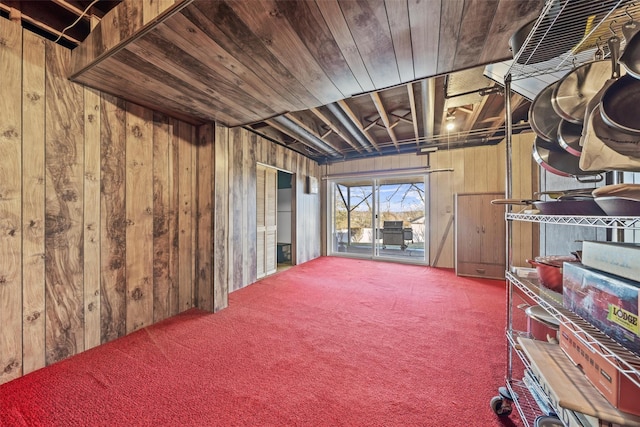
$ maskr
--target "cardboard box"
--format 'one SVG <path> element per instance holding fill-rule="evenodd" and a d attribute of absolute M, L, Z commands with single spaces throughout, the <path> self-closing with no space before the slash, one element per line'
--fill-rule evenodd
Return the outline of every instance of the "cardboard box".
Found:
<path fill-rule="evenodd" d="M 613 365 L 614 361 L 605 358 L 582 343 L 571 329 L 565 325 L 561 325 L 559 333 L 560 346 L 575 365 L 579 366 L 587 378 L 594 386 L 610 403 L 621 411 L 631 414 L 640 415 L 640 388 L 624 375 Z"/>
<path fill-rule="evenodd" d="M 575 313 L 635 354 L 640 356 L 640 333 L 638 313 L 640 302 L 640 292 L 639 283 L 586 267 L 578 263 L 565 263 L 563 277 L 563 306 Z"/>
<path fill-rule="evenodd" d="M 583 241 L 582 262 L 585 266 L 636 281 L 640 280 L 640 244 L 630 243 L 602 242 L 594 241 Z"/>

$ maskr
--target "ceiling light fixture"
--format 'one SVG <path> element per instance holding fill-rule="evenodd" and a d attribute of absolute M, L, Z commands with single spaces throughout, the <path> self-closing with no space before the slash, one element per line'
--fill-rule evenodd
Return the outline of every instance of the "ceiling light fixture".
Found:
<path fill-rule="evenodd" d="M 454 112 L 447 112 L 446 122 L 447 120 L 446 127 L 447 131 L 450 131 L 454 129 L 455 127 L 455 117 Z"/>

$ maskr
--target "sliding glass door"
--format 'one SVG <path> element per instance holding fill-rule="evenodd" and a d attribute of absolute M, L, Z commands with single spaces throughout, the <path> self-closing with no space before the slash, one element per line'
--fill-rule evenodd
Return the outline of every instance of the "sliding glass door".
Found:
<path fill-rule="evenodd" d="M 334 183 L 333 238 L 333 252 L 370 257 L 374 240 L 373 211 L 374 204 L 373 189 L 373 181 L 346 181 Z"/>
<path fill-rule="evenodd" d="M 401 260 L 405 262 L 424 263 L 428 260 L 428 235 L 426 215 L 426 188 L 424 175 L 404 177 L 340 180 L 332 181 L 329 186 L 330 192 L 331 219 L 329 252 L 333 254 L 357 257 Z"/>

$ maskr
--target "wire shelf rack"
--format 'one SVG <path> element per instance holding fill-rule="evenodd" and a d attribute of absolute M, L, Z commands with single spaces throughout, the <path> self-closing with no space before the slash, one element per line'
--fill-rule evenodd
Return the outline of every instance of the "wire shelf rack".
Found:
<path fill-rule="evenodd" d="M 636 21 L 640 22 L 640 3 L 629 0 L 606 0 L 596 1 L 574 0 L 547 0 L 539 17 L 533 24 L 531 30 L 519 50 L 514 53 L 514 59 L 507 73 L 511 75 L 512 81 L 530 77 L 567 71 L 579 65 L 593 60 L 595 51 L 600 47 L 605 55 L 608 55 L 607 40 L 614 35 L 620 39 L 622 48 L 625 43 L 622 30 L 624 25 Z"/>
<path fill-rule="evenodd" d="M 632 229 L 640 229 L 640 217 L 635 216 L 629 217 L 597 216 L 576 216 L 554 215 L 528 214 L 518 213 L 506 213 L 506 220 L 513 220 L 542 223 L 572 225 L 590 227 L 619 228 Z"/>
<path fill-rule="evenodd" d="M 618 371 L 627 377 L 631 382 L 640 388 L 640 357 L 636 356 L 615 342 L 577 315 L 564 308 L 551 298 L 546 298 L 540 291 L 542 287 L 533 281 L 516 276 L 510 272 L 506 272 L 506 278 L 519 289 L 541 306 L 562 324 L 566 325 L 583 344 L 592 351 L 611 361 Z"/>

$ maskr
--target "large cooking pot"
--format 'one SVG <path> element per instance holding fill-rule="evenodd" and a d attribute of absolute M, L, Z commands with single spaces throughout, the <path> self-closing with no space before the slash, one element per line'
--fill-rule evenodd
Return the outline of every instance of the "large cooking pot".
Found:
<path fill-rule="evenodd" d="M 529 111 L 529 121 L 532 129 L 538 137 L 546 141 L 551 142 L 556 141 L 558 127 L 562 119 L 557 114 L 552 106 L 551 99 L 553 92 L 558 83 L 557 81 L 546 87 L 536 96 L 531 105 Z"/>
<path fill-rule="evenodd" d="M 602 180 L 602 176 L 598 176 L 594 177 L 594 175 L 599 175 L 600 171 L 584 171 L 579 166 L 580 159 L 559 147 L 558 143 L 552 143 L 536 137 L 532 149 L 532 154 L 537 163 L 546 170 L 557 175 L 567 177 L 574 177 L 581 182 L 596 182 Z M 592 178 L 584 178 L 589 176 Z"/>
<path fill-rule="evenodd" d="M 555 85 L 551 98 L 551 102 L 554 110 L 561 118 L 575 124 L 582 124 L 584 120 L 587 105 L 594 95 L 596 95 L 603 85 L 611 76 L 611 66 L 609 60 L 600 60 L 586 63 L 579 66 L 559 80 L 557 85 Z"/>
<path fill-rule="evenodd" d="M 605 90 L 600 103 L 600 112 L 605 123 L 621 131 L 631 134 L 640 134 L 640 107 L 640 81 L 629 74 L 627 74 L 614 82 Z"/>
<path fill-rule="evenodd" d="M 635 78 L 640 79 L 640 34 L 636 31 L 630 39 L 627 38 L 627 42 L 623 54 L 619 57 L 619 62 L 625 66 L 627 73 L 631 75 Z"/>

